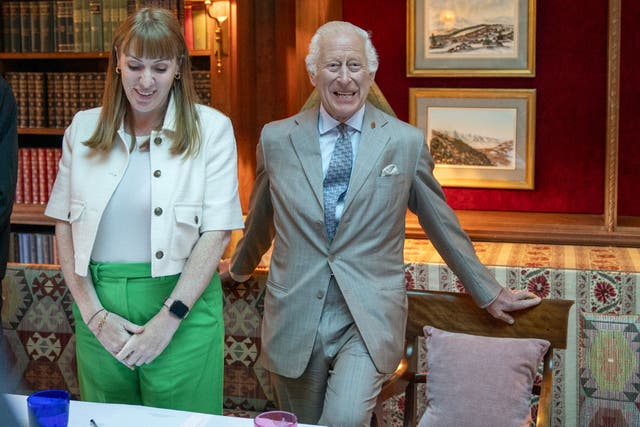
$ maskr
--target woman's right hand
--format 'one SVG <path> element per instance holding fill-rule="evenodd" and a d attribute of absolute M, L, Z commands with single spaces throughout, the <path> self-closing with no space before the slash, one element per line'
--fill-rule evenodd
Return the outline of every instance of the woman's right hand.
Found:
<path fill-rule="evenodd" d="M 105 311 L 97 315 L 96 318 L 91 320 L 88 326 L 93 333 L 106 350 L 110 352 L 115 357 L 124 346 L 133 334 L 138 334 L 144 331 L 144 327 L 133 323 L 115 313 L 109 312 Z M 125 363 L 122 363 L 130 369 L 134 369 Z"/>

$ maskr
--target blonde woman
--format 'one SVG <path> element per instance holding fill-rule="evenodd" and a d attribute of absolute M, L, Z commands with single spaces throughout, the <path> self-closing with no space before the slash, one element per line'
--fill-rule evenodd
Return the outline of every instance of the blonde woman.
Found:
<path fill-rule="evenodd" d="M 237 161 L 234 135 L 230 119 L 215 110 L 196 103 L 187 48 L 177 19 L 167 10 L 145 7 L 128 17 L 116 32 L 112 46 L 102 107 L 77 113 L 63 136 L 63 155 L 46 214 L 55 219 L 61 269 L 74 300 L 78 373 L 82 399 L 91 401 L 118 402 L 218 414 L 222 412 L 223 343 L 222 292 L 216 268 L 232 231 L 243 226 L 237 187 Z"/>

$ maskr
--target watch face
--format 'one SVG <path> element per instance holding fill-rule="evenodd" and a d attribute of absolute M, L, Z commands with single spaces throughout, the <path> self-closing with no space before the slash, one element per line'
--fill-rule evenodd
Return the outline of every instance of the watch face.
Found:
<path fill-rule="evenodd" d="M 172 304 L 169 310 L 172 313 L 181 319 L 185 317 L 189 310 L 189 309 L 185 304 L 178 300 L 177 300 L 172 303 Z"/>

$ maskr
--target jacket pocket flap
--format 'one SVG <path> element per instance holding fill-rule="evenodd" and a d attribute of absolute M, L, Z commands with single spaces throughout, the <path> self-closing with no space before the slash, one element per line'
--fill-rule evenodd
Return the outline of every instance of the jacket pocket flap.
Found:
<path fill-rule="evenodd" d="M 202 209 L 200 205 L 176 205 L 174 208 L 175 219 L 177 223 L 188 225 L 195 227 L 199 227 L 201 223 L 201 213 Z"/>
<path fill-rule="evenodd" d="M 70 203 L 68 219 L 70 223 L 72 223 L 79 219 L 82 215 L 85 209 L 85 202 L 83 202 L 76 200 L 71 200 Z"/>

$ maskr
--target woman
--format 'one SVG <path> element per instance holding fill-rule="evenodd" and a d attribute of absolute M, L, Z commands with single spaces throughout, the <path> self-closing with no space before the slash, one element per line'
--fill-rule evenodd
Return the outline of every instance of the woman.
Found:
<path fill-rule="evenodd" d="M 77 113 L 63 138 L 63 157 L 45 214 L 56 219 L 56 232 L 61 269 L 75 302 L 73 309 L 76 325 L 77 366 L 82 399 L 93 401 L 126 403 L 218 414 L 222 412 L 223 344 L 222 291 L 216 267 L 233 231 L 243 226 L 237 187 L 237 162 L 234 135 L 230 119 L 215 110 L 196 104 L 188 53 L 179 23 L 169 11 L 146 7 L 129 16 L 114 36 L 102 107 Z"/>

